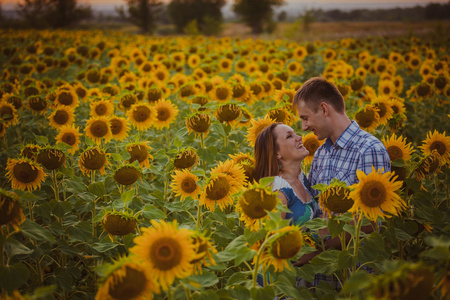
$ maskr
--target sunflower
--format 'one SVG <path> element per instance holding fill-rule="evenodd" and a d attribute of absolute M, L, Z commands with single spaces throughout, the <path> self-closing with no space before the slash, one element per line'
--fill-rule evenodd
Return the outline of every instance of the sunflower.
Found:
<path fill-rule="evenodd" d="M 131 106 L 130 110 L 128 112 L 128 119 L 132 125 L 136 127 L 140 131 L 145 130 L 153 126 L 156 118 L 156 112 L 154 107 L 144 103 L 139 103 Z"/>
<path fill-rule="evenodd" d="M 200 233 L 194 232 L 191 236 L 191 240 L 194 246 L 194 251 L 195 249 L 196 257 L 189 262 L 194 265 L 194 269 L 193 274 L 202 274 L 202 264 L 205 266 L 216 265 L 215 261 L 212 255 L 213 253 L 217 253 L 217 251 L 212 245 L 207 237 Z M 205 259 L 208 258 L 209 262 Z"/>
<path fill-rule="evenodd" d="M 112 138 L 112 133 L 111 131 L 109 118 L 101 116 L 99 117 L 91 117 L 91 118 L 87 120 L 87 125 L 85 129 L 86 136 L 92 139 L 96 144 L 100 144 L 101 142 L 104 137 L 105 143 L 111 140 Z"/>
<path fill-rule="evenodd" d="M 65 162 L 65 154 L 60 150 L 53 148 L 47 147 L 49 148 L 44 148 L 40 150 L 36 157 L 36 162 L 42 165 L 48 170 L 53 170 L 57 169 L 62 166 Z"/>
<path fill-rule="evenodd" d="M 352 90 L 356 92 L 361 91 L 364 87 L 365 86 L 365 82 L 363 78 L 359 77 L 354 77 L 350 82 L 350 86 Z"/>
<path fill-rule="evenodd" d="M 392 80 L 381 80 L 378 85 L 378 94 L 381 96 L 389 96 L 397 93 L 397 88 L 393 82 Z"/>
<path fill-rule="evenodd" d="M 78 165 L 81 170 L 83 174 L 87 174 L 93 171 L 99 170 L 100 174 L 106 175 L 105 168 L 110 165 L 107 159 L 108 154 L 107 154 L 98 147 L 92 147 L 94 148 L 89 148 L 83 152 L 80 156 Z"/>
<path fill-rule="evenodd" d="M 25 218 L 21 208 L 18 196 L 16 193 L 7 191 L 0 188 L 0 233 L 3 234 L 2 229 L 3 225 L 10 226 L 17 232 L 19 230 L 19 226 L 24 222 Z"/>
<path fill-rule="evenodd" d="M 168 80 L 168 79 L 170 75 L 169 71 L 165 68 L 161 68 L 163 67 L 159 68 L 152 73 L 152 78 L 157 81 L 163 83 Z"/>
<path fill-rule="evenodd" d="M 413 150 L 411 143 L 406 144 L 406 138 L 405 138 L 401 136 L 397 137 L 395 133 L 388 138 L 387 137 L 383 137 L 382 141 L 386 148 L 388 152 L 391 161 L 394 161 L 398 159 L 401 159 L 406 162 L 407 161 L 411 158 L 411 154 Z"/>
<path fill-rule="evenodd" d="M 68 89 L 57 88 L 59 89 L 56 92 L 55 104 L 57 105 L 68 106 L 72 108 L 78 107 L 79 103 L 79 98 L 78 96 L 72 88 Z"/>
<path fill-rule="evenodd" d="M 245 84 L 240 83 L 236 83 L 232 85 L 232 98 L 237 101 L 244 102 L 251 104 L 253 101 L 253 95 L 250 86 Z"/>
<path fill-rule="evenodd" d="M 126 147 L 128 152 L 131 156 L 128 162 L 129 163 L 133 163 L 134 161 L 138 161 L 141 168 L 145 167 L 149 168 L 150 167 L 149 163 L 149 159 L 153 160 L 153 156 L 148 153 L 148 150 L 151 150 L 151 147 L 147 145 L 147 142 L 143 142 L 139 143 L 134 143 L 130 144 Z"/>
<path fill-rule="evenodd" d="M 404 104 L 404 100 L 398 97 L 394 96 L 390 96 L 389 99 L 391 108 L 393 109 L 393 114 L 401 114 L 405 113 L 406 109 Z"/>
<path fill-rule="evenodd" d="M 208 114 L 200 112 L 196 112 L 193 116 L 186 118 L 186 126 L 188 130 L 190 133 L 195 132 L 196 136 L 198 134 L 196 133 L 208 135 L 206 134 L 209 132 L 209 128 L 211 124 L 211 118 Z"/>
<path fill-rule="evenodd" d="M 213 88 L 209 93 L 211 99 L 217 101 L 221 102 L 225 102 L 230 101 L 233 95 L 233 91 L 231 87 L 227 84 L 222 84 Z"/>
<path fill-rule="evenodd" d="M 315 153 L 318 148 L 323 144 L 325 140 L 318 140 L 317 136 L 314 133 L 310 132 L 302 137 L 304 147 L 309 151 L 309 152 L 308 156 L 304 159 L 304 163 L 307 164 L 311 163 L 313 159 Z"/>
<path fill-rule="evenodd" d="M 323 59 L 325 62 L 329 62 L 334 60 L 335 59 L 337 55 L 335 51 L 334 50 L 329 48 L 330 49 L 326 49 L 323 54 Z"/>
<path fill-rule="evenodd" d="M 235 64 L 235 68 L 236 72 L 241 72 L 241 73 L 245 72 L 245 71 L 247 67 L 247 62 L 248 64 L 247 60 L 240 58 L 242 59 L 238 59 Z"/>
<path fill-rule="evenodd" d="M 380 96 L 372 100 L 372 104 L 377 110 L 379 117 L 379 124 L 381 125 L 385 125 L 387 124 L 389 119 L 392 118 L 394 112 L 391 106 L 391 102 L 389 97 L 385 96 Z"/>
<path fill-rule="evenodd" d="M 241 113 L 241 109 L 237 105 L 232 103 L 228 103 L 228 104 L 221 105 L 216 111 L 215 113 L 218 120 L 223 123 L 224 122 L 232 124 L 236 122 L 239 117 Z"/>
<path fill-rule="evenodd" d="M 272 118 L 271 120 L 267 115 L 263 118 L 259 118 L 258 120 L 254 119 L 251 119 L 251 126 L 248 128 L 247 133 L 247 140 L 251 147 L 255 146 L 256 139 L 260 132 L 264 130 L 264 128 L 265 128 L 275 122 Z"/>
<path fill-rule="evenodd" d="M 102 220 L 102 225 L 105 231 L 107 232 L 113 242 L 113 236 L 115 235 L 119 236 L 123 236 L 132 232 L 136 229 L 137 221 L 136 217 L 129 213 L 125 212 L 112 211 L 106 213 Z"/>
<path fill-rule="evenodd" d="M 131 93 L 127 93 L 120 98 L 118 106 L 120 109 L 125 111 L 129 110 L 132 106 L 138 102 L 137 96 Z"/>
<path fill-rule="evenodd" d="M 135 183 L 140 177 L 141 173 L 140 169 L 137 168 L 130 164 L 125 164 L 127 165 L 122 166 L 116 170 L 113 177 L 115 181 L 119 184 L 124 185 L 131 185 Z"/>
<path fill-rule="evenodd" d="M 114 112 L 114 105 L 111 101 L 103 99 L 91 102 L 90 107 L 90 116 L 93 117 L 99 117 L 103 116 L 106 117 L 110 117 Z"/>
<path fill-rule="evenodd" d="M 375 221 L 379 217 L 383 218 L 388 217 L 391 215 L 399 215 L 399 213 L 407 207 L 402 198 L 395 192 L 402 187 L 402 182 L 395 181 L 395 176 L 393 172 L 385 172 L 383 175 L 382 170 L 376 170 L 372 165 L 372 172 L 366 175 L 362 170 L 357 170 L 357 177 L 360 182 L 348 187 L 353 190 L 350 193 L 350 198 L 354 200 L 354 204 L 350 211 L 354 213 L 360 212 L 370 220 Z"/>
<path fill-rule="evenodd" d="M 380 117 L 378 113 L 378 109 L 376 108 L 372 105 L 365 105 L 365 106 L 359 109 L 356 113 L 354 117 L 355 120 L 361 128 L 370 132 L 373 132 L 378 125 L 379 125 L 379 121 Z"/>
<path fill-rule="evenodd" d="M 232 176 L 221 173 L 219 174 L 212 174 L 205 187 L 200 197 L 200 204 L 206 206 L 209 210 L 214 211 L 215 205 L 217 203 L 221 210 L 224 210 L 226 206 L 231 205 L 233 201 L 232 195 L 240 191 L 238 185 L 242 183 L 237 182 Z"/>
<path fill-rule="evenodd" d="M 416 96 L 419 100 L 428 98 L 432 96 L 433 94 L 433 90 L 430 84 L 426 82 L 421 82 L 413 88 Z"/>
<path fill-rule="evenodd" d="M 154 278 L 150 269 L 147 263 L 143 261 L 136 261 L 136 257 L 126 257 L 115 261 L 113 265 L 109 266 L 108 271 L 102 280 L 102 285 L 98 290 L 95 299 L 100 300 L 134 299 L 143 298 L 151 300 L 153 297 L 152 292 L 158 294 L 160 293 L 160 289 Z"/>
<path fill-rule="evenodd" d="M 415 177 L 417 181 L 421 181 L 426 177 L 434 173 L 438 173 L 440 171 L 441 163 L 441 157 L 437 150 L 435 149 L 433 150 L 432 150 L 430 154 L 426 155 L 421 160 L 414 169 L 413 173 L 415 174 Z"/>
<path fill-rule="evenodd" d="M 28 98 L 28 106 L 30 110 L 34 113 L 43 114 L 45 114 L 46 111 L 48 106 L 47 102 L 44 98 L 37 96 L 32 96 Z"/>
<path fill-rule="evenodd" d="M 286 266 L 287 270 L 289 267 L 287 261 L 293 258 L 299 253 L 303 246 L 303 236 L 301 230 L 296 226 L 287 226 L 285 227 L 273 232 L 271 237 L 269 237 L 270 241 L 268 247 L 264 251 L 262 257 L 262 264 L 266 266 L 272 265 L 276 272 L 282 272 Z"/>
<path fill-rule="evenodd" d="M 22 109 L 23 107 L 23 102 L 22 98 L 18 97 L 19 96 L 9 95 L 8 94 L 4 95 L 4 96 L 6 100 L 6 103 L 12 104 L 16 110 L 16 111 Z M 0 113 L 0 115 L 3 115 L 3 113 Z M 1 108 L 0 110 L 1 112 Z"/>
<path fill-rule="evenodd" d="M 297 61 L 301 61 L 305 59 L 305 58 L 308 54 L 308 52 L 306 48 L 302 46 L 298 46 L 293 52 L 293 54 Z"/>
<path fill-rule="evenodd" d="M 129 127 L 128 120 L 122 117 L 112 116 L 109 121 L 110 123 L 110 127 L 112 135 L 113 136 L 111 137 L 118 141 L 124 140 L 128 135 Z"/>
<path fill-rule="evenodd" d="M 238 211 L 240 212 L 240 220 L 244 221 L 246 227 L 250 228 L 253 231 L 258 231 L 260 222 L 257 220 L 268 218 L 267 211 L 273 211 L 278 201 L 278 192 L 272 192 L 271 186 L 265 186 L 255 182 L 247 187 L 243 193 L 236 206 Z"/>
<path fill-rule="evenodd" d="M 175 175 L 172 175 L 173 182 L 170 185 L 175 193 L 175 196 L 181 196 L 180 200 L 183 201 L 186 197 L 190 196 L 195 199 L 198 199 L 198 196 L 201 192 L 201 188 L 197 183 L 198 177 L 190 172 L 186 169 L 181 170 L 175 170 Z"/>
<path fill-rule="evenodd" d="M 73 154 L 79 149 L 80 139 L 80 134 L 78 130 L 78 127 L 74 127 L 73 125 L 69 126 L 62 126 L 57 136 L 56 137 L 56 143 L 64 143 L 70 146 L 71 148 L 67 150 L 68 153 Z"/>
<path fill-rule="evenodd" d="M 422 146 L 419 147 L 425 155 L 430 155 L 433 150 L 437 150 L 442 165 L 446 164 L 450 162 L 450 136 L 446 136 L 446 132 L 440 133 L 435 130 L 432 134 L 431 130 L 427 135 L 427 138 L 423 141 Z"/>
<path fill-rule="evenodd" d="M 11 181 L 11 186 L 18 189 L 32 191 L 39 188 L 40 189 L 41 182 L 43 182 L 46 175 L 41 166 L 35 162 L 27 158 L 23 158 L 15 159 L 8 158 L 6 170 L 7 170 L 6 176 L 9 178 L 8 181 Z"/>
<path fill-rule="evenodd" d="M 298 76 L 303 74 L 305 70 L 301 63 L 297 61 L 293 61 L 289 62 L 286 68 L 288 73 L 293 76 Z"/>
<path fill-rule="evenodd" d="M 318 188 L 321 192 L 319 196 L 319 204 L 322 210 L 328 213 L 328 215 L 343 214 L 349 210 L 354 205 L 354 200 L 350 196 L 350 190 L 345 183 L 334 178 L 330 183 L 330 184 L 322 189 Z"/>
<path fill-rule="evenodd" d="M 58 106 L 51 114 L 48 118 L 50 120 L 50 124 L 53 128 L 60 129 L 65 126 L 70 126 L 75 120 L 74 112 L 73 108 L 72 108 L 68 106 Z"/>
<path fill-rule="evenodd" d="M 211 174 L 217 175 L 221 174 L 230 175 L 234 180 L 233 184 L 234 184 L 240 191 L 246 183 L 245 178 L 245 173 L 243 168 L 238 164 L 237 164 L 232 160 L 227 160 L 224 162 L 219 162 L 217 166 L 216 167 L 211 169 Z"/>
<path fill-rule="evenodd" d="M 254 97 L 256 97 L 258 99 L 262 99 L 265 95 L 264 88 L 260 83 L 256 82 L 251 82 L 249 86 L 251 91 L 253 92 Z"/>
<path fill-rule="evenodd" d="M 163 290 L 168 290 L 176 278 L 182 279 L 191 275 L 194 269 L 194 265 L 190 263 L 193 259 L 197 258 L 195 246 L 191 241 L 191 231 L 183 228 L 178 228 L 176 220 L 171 223 L 163 221 L 160 223 L 154 220 L 150 220 L 153 227 L 149 228 L 141 228 L 143 234 L 134 239 L 135 246 L 130 249 L 130 252 L 137 256 L 148 263 L 151 274 L 159 283 Z"/>
<path fill-rule="evenodd" d="M 11 104 L 7 102 L 3 101 L 1 102 L 0 103 L 0 121 L 1 119 L 3 127 L 5 128 L 18 123 L 18 116 L 16 108 Z"/>
<path fill-rule="evenodd" d="M 178 114 L 179 111 L 177 107 L 169 100 L 165 100 L 161 99 L 154 106 L 155 111 L 156 109 L 156 117 L 154 123 L 155 128 L 160 129 L 164 128 L 168 128 L 170 125 L 175 119 Z"/>
<path fill-rule="evenodd" d="M 190 68 L 193 69 L 197 68 L 201 61 L 201 59 L 199 55 L 195 54 L 190 54 L 187 60 L 187 63 Z"/>
<path fill-rule="evenodd" d="M 218 63 L 220 72 L 225 73 L 230 73 L 233 65 L 233 61 L 227 58 L 221 58 Z"/>
<path fill-rule="evenodd" d="M 198 157 L 195 151 L 194 150 L 189 148 L 189 149 L 180 151 L 174 160 L 174 164 L 175 168 L 180 169 L 189 169 L 193 167 L 198 161 Z"/>
<path fill-rule="evenodd" d="M 386 264 L 384 269 L 386 269 L 384 273 L 373 278 L 371 283 L 368 288 L 368 294 L 377 299 L 428 299 L 432 297 L 434 284 L 434 273 L 432 269 L 423 262 L 414 263 L 408 262 L 395 261 L 388 265 Z M 445 299 L 443 296 L 439 299 Z"/>

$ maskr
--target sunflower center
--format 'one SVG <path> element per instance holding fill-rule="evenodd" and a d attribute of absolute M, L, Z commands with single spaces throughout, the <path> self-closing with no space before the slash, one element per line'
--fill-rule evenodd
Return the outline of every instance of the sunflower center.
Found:
<path fill-rule="evenodd" d="M 96 170 L 100 169 L 105 165 L 106 161 L 106 155 L 98 150 L 97 149 L 93 149 L 83 153 L 80 159 L 83 166 L 87 169 L 92 170 Z"/>
<path fill-rule="evenodd" d="M 137 100 L 136 101 L 136 97 L 130 94 L 129 94 L 122 97 L 120 103 L 121 101 L 121 105 L 125 108 L 127 108 L 131 107 L 131 105 L 135 104 Z"/>
<path fill-rule="evenodd" d="M 163 237 L 154 242 L 150 250 L 150 259 L 155 268 L 159 269 L 164 271 L 169 270 L 179 265 L 183 256 L 183 252 L 181 246 L 177 240 L 169 237 Z"/>
<path fill-rule="evenodd" d="M 318 141 L 316 140 L 308 140 L 310 141 L 305 141 L 303 142 L 304 146 L 310 153 L 309 155 L 314 155 L 315 151 L 318 149 L 319 145 Z"/>
<path fill-rule="evenodd" d="M 325 207 L 332 212 L 340 214 L 347 212 L 353 205 L 354 201 L 349 197 L 349 191 L 341 187 L 336 188 L 330 188 L 319 197 L 324 199 L 321 201 Z"/>
<path fill-rule="evenodd" d="M 162 98 L 162 91 L 158 88 L 151 88 L 150 90 L 149 88 L 147 95 L 149 103 L 150 102 L 155 102 Z"/>
<path fill-rule="evenodd" d="M 138 122 L 145 122 L 150 116 L 150 109 L 144 106 L 138 106 L 133 112 L 133 118 Z"/>
<path fill-rule="evenodd" d="M 378 207 L 383 203 L 386 201 L 386 189 L 384 185 L 380 182 L 378 181 L 369 181 L 365 183 L 364 183 L 360 193 L 362 203 L 369 208 Z"/>
<path fill-rule="evenodd" d="M 53 119 L 57 124 L 62 125 L 66 124 L 67 123 L 69 119 L 69 115 L 66 111 L 62 110 L 58 110 L 53 117 Z"/>
<path fill-rule="evenodd" d="M 60 167 L 65 161 L 65 156 L 63 152 L 55 149 L 47 149 L 49 150 L 44 150 L 37 155 L 36 160 L 37 162 L 41 164 L 49 170 L 54 170 Z"/>
<path fill-rule="evenodd" d="M 267 215 L 266 210 L 271 211 L 276 206 L 277 200 L 276 196 L 272 195 L 268 195 L 266 192 L 257 190 L 249 190 L 244 192 L 243 196 L 240 200 L 239 203 L 245 215 L 253 219 L 259 219 L 264 217 Z"/>
<path fill-rule="evenodd" d="M 197 187 L 195 180 L 192 178 L 186 178 L 182 181 L 181 186 L 182 190 L 187 193 L 191 193 L 195 191 Z"/>
<path fill-rule="evenodd" d="M 101 103 L 99 104 L 95 107 L 95 111 L 97 115 L 101 116 L 105 114 L 107 112 L 107 108 L 105 104 Z"/>
<path fill-rule="evenodd" d="M 75 135 L 72 133 L 65 133 L 62 137 L 62 141 L 71 146 L 73 146 L 75 144 L 76 140 Z"/>
<path fill-rule="evenodd" d="M 211 120 L 210 121 L 210 117 L 208 115 L 201 113 L 203 114 L 199 114 L 188 119 L 188 122 L 191 128 L 195 131 L 200 133 L 205 132 L 209 129 Z"/>
<path fill-rule="evenodd" d="M 102 137 L 106 135 L 108 131 L 108 126 L 105 122 L 100 120 L 95 120 L 90 127 L 90 130 L 92 134 L 96 137 Z"/>
<path fill-rule="evenodd" d="M 132 146 L 130 150 L 127 151 L 130 153 L 131 157 L 129 161 L 131 163 L 136 160 L 138 160 L 139 163 L 143 162 L 148 157 L 148 153 L 146 148 L 145 146 L 137 145 L 136 146 Z"/>
<path fill-rule="evenodd" d="M 403 151 L 397 146 L 389 146 L 387 149 L 388 153 L 390 157 L 391 161 L 395 161 L 394 160 L 403 158 Z"/>
<path fill-rule="evenodd" d="M 1 117 L 4 121 L 8 121 L 12 119 L 13 117 L 13 109 L 11 107 L 4 105 L 0 107 L 0 119 Z M 5 116 L 8 115 L 10 116 Z"/>
<path fill-rule="evenodd" d="M 229 90 L 224 87 L 218 87 L 216 90 L 216 94 L 217 98 L 219 101 L 223 101 L 227 99 L 229 95 Z"/>
<path fill-rule="evenodd" d="M 113 135 L 117 135 L 118 134 L 122 131 L 123 127 L 123 125 L 121 121 L 117 119 L 111 119 L 110 121 L 111 125 L 110 127 Z"/>
<path fill-rule="evenodd" d="M 114 175 L 114 180 L 118 183 L 124 185 L 130 185 L 132 184 L 138 180 L 140 176 L 140 172 L 138 170 L 133 167 L 129 166 L 125 166 L 116 171 Z"/>
<path fill-rule="evenodd" d="M 233 104 L 228 104 L 221 106 L 218 110 L 218 116 L 220 121 L 222 121 L 229 122 L 235 120 L 238 116 L 239 118 L 240 111 L 239 107 Z"/>
<path fill-rule="evenodd" d="M 181 169 L 188 168 L 192 166 L 196 163 L 197 159 L 197 156 L 195 152 L 191 151 L 185 151 L 185 152 L 178 154 L 174 162 L 174 166 L 177 168 Z"/>
<path fill-rule="evenodd" d="M 129 266 L 126 266 L 126 271 L 124 276 L 116 275 L 114 273 L 115 278 L 109 288 L 109 294 L 115 299 L 133 299 L 141 294 L 145 289 L 147 279 L 143 272 L 135 269 Z"/>
<path fill-rule="evenodd" d="M 272 244 L 271 253 L 275 258 L 284 259 L 288 259 L 296 255 L 301 249 L 303 245 L 303 241 L 301 233 L 298 231 L 293 231 L 283 236 L 278 239 Z"/>
<path fill-rule="evenodd" d="M 168 109 L 164 108 L 159 108 L 157 111 L 157 119 L 160 121 L 165 121 L 170 118 L 170 113 Z"/>
<path fill-rule="evenodd" d="M 416 92 L 417 90 L 417 95 L 421 97 L 427 96 L 430 92 L 430 86 L 427 84 L 423 83 L 418 86 Z"/>
<path fill-rule="evenodd" d="M 22 183 L 30 183 L 34 181 L 38 176 L 38 169 L 32 167 L 29 163 L 26 162 L 22 162 L 14 166 L 13 171 L 14 178 L 15 178 Z"/>
<path fill-rule="evenodd" d="M 271 110 L 269 113 L 269 117 L 277 122 L 281 122 L 281 123 L 286 120 L 286 115 L 284 111 L 280 109 L 275 109 L 277 110 Z"/>
<path fill-rule="evenodd" d="M 219 177 L 214 179 L 213 179 L 212 183 L 206 188 L 206 196 L 210 199 L 215 201 L 220 200 L 227 196 L 227 195 L 230 190 L 230 185 L 225 177 Z"/>
<path fill-rule="evenodd" d="M 30 109 L 31 108 L 35 111 L 40 111 L 44 110 L 47 106 L 47 103 L 43 98 L 39 97 L 34 97 L 29 100 Z"/>
<path fill-rule="evenodd" d="M 445 144 L 443 142 L 439 141 L 434 141 L 430 146 L 430 151 L 437 150 L 437 151 L 440 155 L 444 155 L 447 150 L 447 148 Z"/>
<path fill-rule="evenodd" d="M 72 94 L 68 92 L 64 91 L 59 94 L 58 99 L 59 103 L 60 103 L 64 105 L 70 105 L 72 104 L 74 100 Z"/>
<path fill-rule="evenodd" d="M 355 117 L 358 121 L 358 124 L 363 127 L 366 128 L 370 127 L 375 120 L 375 113 L 373 110 L 367 109 L 368 110 L 363 110 L 359 112 L 355 115 Z"/>
<path fill-rule="evenodd" d="M 233 88 L 233 97 L 237 98 L 243 96 L 245 92 L 246 91 L 244 86 L 240 84 L 239 84 L 234 87 Z"/>

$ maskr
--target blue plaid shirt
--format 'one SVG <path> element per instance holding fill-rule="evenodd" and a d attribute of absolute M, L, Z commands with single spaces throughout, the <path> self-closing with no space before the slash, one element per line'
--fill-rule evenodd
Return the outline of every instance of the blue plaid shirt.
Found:
<path fill-rule="evenodd" d="M 358 182 L 356 171 L 361 170 L 368 175 L 372 170 L 372 165 L 377 169 L 384 169 L 384 172 L 390 171 L 391 167 L 389 155 L 385 147 L 380 140 L 360 128 L 356 122 L 353 120 L 349 126 L 336 141 L 334 146 L 330 138 L 327 138 L 324 144 L 318 148 L 314 156 L 309 175 L 309 181 L 311 186 L 320 183 L 329 185 L 333 177 L 346 182 L 347 186 Z M 340 290 L 340 285 L 338 280 L 333 276 L 327 276 L 323 274 L 316 274 L 313 282 L 313 286 L 317 286 L 320 281 L 328 281 L 335 290 Z M 317 197 L 318 191 L 311 188 L 311 193 Z M 374 272 L 369 269 L 368 272 Z"/>
<path fill-rule="evenodd" d="M 314 156 L 309 175 L 309 181 L 311 186 L 320 183 L 329 185 L 333 178 L 343 181 L 350 185 L 358 182 L 356 171 L 361 170 L 368 175 L 372 170 L 373 165 L 376 170 L 384 168 L 384 172 L 390 171 L 391 167 L 389 155 L 383 143 L 375 137 L 367 132 L 361 129 L 355 121 L 352 122 L 336 141 L 334 146 L 330 138 L 327 138 L 324 144 L 318 148 Z M 311 189 L 312 195 L 317 196 L 318 191 Z"/>

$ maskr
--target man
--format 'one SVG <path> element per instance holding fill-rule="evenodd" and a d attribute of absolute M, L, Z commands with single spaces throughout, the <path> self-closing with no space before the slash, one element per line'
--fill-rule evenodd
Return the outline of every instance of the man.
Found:
<path fill-rule="evenodd" d="M 309 178 L 311 186 L 319 183 L 330 184 L 331 179 L 336 178 L 350 185 L 358 182 L 356 171 L 361 170 L 368 175 L 372 171 L 372 166 L 389 172 L 391 167 L 388 153 L 381 141 L 369 133 L 361 129 L 355 121 L 351 121 L 346 114 L 344 99 L 335 85 L 321 77 L 314 77 L 305 82 L 294 96 L 293 104 L 297 109 L 299 116 L 302 121 L 302 131 L 311 131 L 317 136 L 319 140 L 326 139 L 325 143 L 316 151 L 311 167 Z M 318 191 L 312 190 L 313 194 L 317 195 Z"/>
<path fill-rule="evenodd" d="M 389 154 L 380 140 L 360 128 L 356 122 L 350 120 L 345 111 L 345 103 L 343 98 L 336 86 L 322 77 L 313 77 L 304 83 L 294 96 L 293 104 L 297 109 L 299 116 L 302 121 L 302 131 L 311 131 L 321 140 L 326 139 L 323 145 L 318 148 L 314 156 L 309 175 L 309 181 L 311 186 L 321 183 L 329 185 L 333 178 L 346 182 L 347 186 L 358 182 L 356 170 L 361 170 L 368 175 L 372 170 L 372 165 L 377 169 L 383 169 L 385 173 L 391 169 Z M 336 290 L 340 289 L 338 281 L 322 274 L 316 274 L 313 284 L 314 287 L 322 280 L 329 281 Z M 331 239 L 329 237 L 324 239 L 326 248 L 332 247 L 339 249 L 341 245 L 338 237 Z M 302 265 L 321 251 L 316 251 L 308 256 L 302 257 L 297 264 Z M 361 230 L 368 234 L 374 229 L 370 226 L 364 226 Z M 315 197 L 319 192 L 311 188 L 311 192 Z"/>

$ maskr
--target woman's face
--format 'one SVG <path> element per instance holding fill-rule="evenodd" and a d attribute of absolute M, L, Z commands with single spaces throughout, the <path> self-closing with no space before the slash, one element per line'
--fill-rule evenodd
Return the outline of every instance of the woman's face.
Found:
<path fill-rule="evenodd" d="M 278 160 L 287 161 L 287 162 L 294 161 L 302 160 L 309 155 L 309 151 L 303 146 L 302 137 L 296 134 L 294 130 L 290 127 L 286 125 L 282 124 L 274 128 L 273 132 L 275 137 L 278 148 L 277 155 Z"/>

